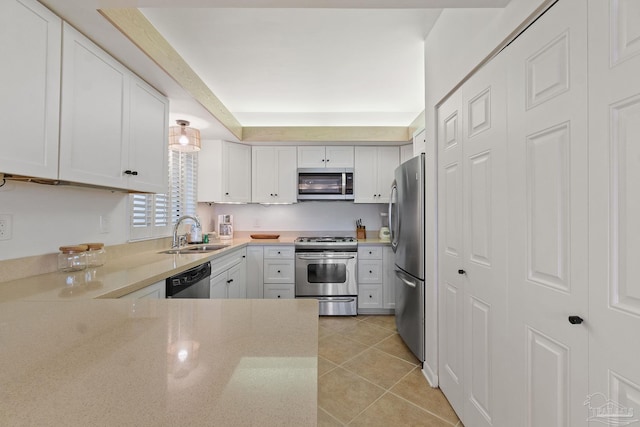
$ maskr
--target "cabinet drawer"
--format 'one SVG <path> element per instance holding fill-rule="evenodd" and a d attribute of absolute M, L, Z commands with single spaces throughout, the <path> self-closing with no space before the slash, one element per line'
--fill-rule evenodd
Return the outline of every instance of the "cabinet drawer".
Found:
<path fill-rule="evenodd" d="M 383 246 L 366 246 L 358 248 L 358 255 L 359 259 L 382 259 L 383 250 Z"/>
<path fill-rule="evenodd" d="M 264 299 L 294 299 L 295 297 L 294 284 L 264 284 Z"/>
<path fill-rule="evenodd" d="M 264 260 L 264 283 L 294 283 L 294 260 Z"/>
<path fill-rule="evenodd" d="M 359 285 L 358 290 L 358 308 L 364 309 L 373 308 L 382 308 L 382 285 Z"/>
<path fill-rule="evenodd" d="M 264 259 L 294 259 L 294 246 L 264 246 Z"/>
<path fill-rule="evenodd" d="M 373 283 L 377 283 L 382 284 L 383 270 L 382 261 L 378 260 L 373 260 L 369 261 L 358 261 L 358 283 L 369 284 Z"/>

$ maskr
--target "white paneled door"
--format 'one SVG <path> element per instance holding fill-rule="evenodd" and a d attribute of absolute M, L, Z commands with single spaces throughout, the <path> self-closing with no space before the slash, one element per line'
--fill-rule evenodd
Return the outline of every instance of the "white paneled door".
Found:
<path fill-rule="evenodd" d="M 640 3 L 636 0 L 589 1 L 589 133 L 589 195 L 590 249 L 589 270 L 590 286 L 588 327 L 590 332 L 589 351 L 589 398 L 585 402 L 584 420 L 587 416 L 594 426 L 606 421 L 611 425 L 640 425 L 640 136 Z"/>
<path fill-rule="evenodd" d="M 561 0 L 504 51 L 508 62 L 508 94 L 509 116 L 508 131 L 509 241 L 509 347 L 504 349 L 510 356 L 510 363 L 504 367 L 512 370 L 510 416 L 512 425 L 535 427 L 585 426 L 586 415 L 583 404 L 587 396 L 588 306 L 588 151 L 587 128 L 587 0 Z"/>
<path fill-rule="evenodd" d="M 464 166 L 463 196 L 463 248 L 464 260 L 462 277 L 464 285 L 464 422 L 469 426 L 485 426 L 504 425 L 504 410 L 501 406 L 508 396 L 508 373 L 503 369 L 506 356 L 504 348 L 507 325 L 506 313 L 507 309 L 506 274 L 507 198 L 506 159 L 507 137 L 506 69 L 503 56 L 498 56 L 463 85 L 463 131 L 464 139 L 463 152 Z"/>
<path fill-rule="evenodd" d="M 505 410 L 499 406 L 506 398 L 507 375 L 503 367 L 506 327 L 506 217 L 507 211 L 506 168 L 506 69 L 503 59 L 499 57 L 489 63 L 440 106 L 438 112 L 439 167 L 440 301 L 439 381 L 442 389 L 465 425 L 474 426 L 503 425 Z"/>
<path fill-rule="evenodd" d="M 462 187 L 463 183 L 462 168 L 462 106 L 461 91 L 457 91 L 438 108 L 438 178 L 439 284 L 439 314 L 439 385 L 454 409 L 460 415 L 463 411 L 464 376 L 463 365 L 463 297 L 464 287 L 463 276 L 458 274 L 458 270 L 463 268 L 463 209 Z"/>

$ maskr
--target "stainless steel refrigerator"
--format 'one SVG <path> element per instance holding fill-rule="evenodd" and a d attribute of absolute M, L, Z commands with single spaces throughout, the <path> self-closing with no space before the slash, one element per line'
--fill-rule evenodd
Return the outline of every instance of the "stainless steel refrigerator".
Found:
<path fill-rule="evenodd" d="M 395 253 L 395 313 L 396 325 L 400 335 L 406 344 L 420 361 L 424 363 L 425 342 L 425 187 L 425 155 L 421 154 L 401 164 L 395 171 L 395 178 L 392 186 L 389 207 L 389 218 L 392 248 Z"/>

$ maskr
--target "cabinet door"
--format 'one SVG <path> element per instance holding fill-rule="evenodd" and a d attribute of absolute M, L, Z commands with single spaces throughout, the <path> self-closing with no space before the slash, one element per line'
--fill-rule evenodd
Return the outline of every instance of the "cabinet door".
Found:
<path fill-rule="evenodd" d="M 275 150 L 277 163 L 273 166 L 277 168 L 277 178 L 275 192 L 274 201 L 278 203 L 297 203 L 297 178 L 296 151 L 296 147 L 277 147 Z"/>
<path fill-rule="evenodd" d="M 231 299 L 246 299 L 246 287 L 245 280 L 246 274 L 244 270 L 246 267 L 246 262 L 242 262 L 237 264 L 228 270 L 227 274 L 228 292 L 227 296 Z"/>
<path fill-rule="evenodd" d="M 263 281 L 264 274 L 263 259 L 264 250 L 263 246 L 248 246 L 247 249 L 246 276 L 246 294 L 248 299 L 262 299 L 264 294 Z"/>
<path fill-rule="evenodd" d="M 0 142 L 0 172 L 54 179 L 58 178 L 58 154 L 61 42 L 61 20 L 38 2 L 33 0 L 6 0 L 0 3 L 0 56 L 5 61 L 0 68 L 0 80 L 3 86 L 0 98 L 0 127 L 3 131 L 3 136 Z"/>
<path fill-rule="evenodd" d="M 251 146 L 224 141 L 222 142 L 222 154 L 223 162 L 222 164 L 223 200 L 229 202 L 238 202 L 247 203 L 251 201 Z"/>
<path fill-rule="evenodd" d="M 215 276 L 210 278 L 210 299 L 226 299 L 228 296 L 228 282 L 227 284 L 228 276 L 226 271 Z"/>
<path fill-rule="evenodd" d="M 382 279 L 383 291 L 383 308 L 390 309 L 395 309 L 395 303 L 395 255 L 390 246 L 385 246 L 383 249 L 383 275 Z"/>
<path fill-rule="evenodd" d="M 640 321 L 640 238 L 640 144 L 640 47 L 637 36 L 640 25 L 639 3 L 634 0 L 624 0 L 615 2 L 589 2 L 589 147 L 589 307 L 586 325 L 572 325 L 577 329 L 586 328 L 589 332 L 589 401 L 585 404 L 589 410 L 589 419 L 617 425 L 617 421 L 638 419 L 640 412 L 640 366 L 638 362 Z M 597 399 L 604 399 L 612 408 L 620 409 L 621 418 L 612 416 L 598 419 L 595 412 L 601 404 Z"/>
<path fill-rule="evenodd" d="M 325 146 L 298 146 L 297 149 L 297 161 L 298 167 L 303 168 L 325 168 Z"/>
<path fill-rule="evenodd" d="M 399 164 L 399 147 L 377 147 L 377 158 L 376 167 L 377 171 L 376 180 L 376 195 L 377 193 L 376 203 L 383 203 L 388 204 L 389 200 L 391 185 L 394 179 L 395 171 Z"/>
<path fill-rule="evenodd" d="M 168 191 L 167 155 L 168 135 L 168 121 L 169 105 L 167 99 L 145 83 L 134 77 L 131 82 L 129 160 L 128 169 L 138 173 L 129 177 L 128 188 L 132 190 L 155 193 L 164 193 Z"/>
<path fill-rule="evenodd" d="M 166 281 L 160 281 L 148 286 L 133 292 L 125 295 L 119 298 L 140 299 L 166 299 Z"/>
<path fill-rule="evenodd" d="M 325 149 L 326 159 L 325 163 L 326 167 L 337 168 L 354 168 L 354 146 L 327 146 Z"/>
<path fill-rule="evenodd" d="M 377 151 L 376 147 L 355 147 L 354 170 L 354 203 L 375 203 L 378 201 L 377 196 Z"/>
<path fill-rule="evenodd" d="M 550 426 L 584 426 L 588 412 L 584 404 L 588 391 L 587 339 L 592 322 L 580 325 L 568 322 L 570 314 L 586 318 L 588 299 L 588 143 L 593 140 L 587 137 L 587 46 L 586 42 L 587 0 L 564 0 L 557 3 L 509 46 L 503 53 L 508 55 L 508 81 L 509 131 L 508 135 L 509 231 L 509 347 L 502 350 L 510 354 L 509 361 L 515 371 L 509 376 L 511 401 L 508 406 L 514 417 L 507 425 Z M 614 117 L 616 113 L 607 106 L 606 118 Z M 595 201 L 607 205 L 607 198 Z M 610 298 L 601 304 L 614 304 Z"/>
<path fill-rule="evenodd" d="M 223 182 L 226 178 L 223 178 L 223 163 L 228 161 L 228 159 L 223 159 L 222 150 L 223 141 L 219 140 L 204 140 L 201 145 L 201 149 L 198 153 L 198 202 L 221 202 L 225 200 L 222 196 Z"/>
<path fill-rule="evenodd" d="M 62 85 L 59 175 L 60 179 L 110 187 L 127 188 L 127 177 L 124 173 L 127 168 L 128 159 L 129 119 L 129 89 L 130 75 L 124 67 L 70 26 L 63 24 L 63 46 Z"/>
<path fill-rule="evenodd" d="M 376 284 L 381 284 L 383 275 L 382 270 L 382 260 L 358 260 L 358 283 L 367 284 L 375 283 Z"/>
<path fill-rule="evenodd" d="M 252 201 L 256 203 L 272 203 L 274 200 L 277 172 L 277 162 L 276 153 L 273 147 L 264 147 L 252 146 Z"/>
<path fill-rule="evenodd" d="M 400 147 L 400 163 L 403 163 L 413 157 L 413 144 L 408 144 Z"/>
<path fill-rule="evenodd" d="M 369 309 L 382 308 L 382 284 L 368 284 L 366 285 L 359 285 L 358 290 L 358 309 Z"/>

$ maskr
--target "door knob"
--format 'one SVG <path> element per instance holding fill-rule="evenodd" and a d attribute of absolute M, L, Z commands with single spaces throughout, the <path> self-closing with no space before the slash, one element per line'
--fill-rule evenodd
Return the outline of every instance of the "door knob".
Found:
<path fill-rule="evenodd" d="M 466 274 L 466 271 L 461 269 L 459 269 L 458 272 L 458 274 L 462 275 Z"/>
<path fill-rule="evenodd" d="M 581 317 L 577 316 L 569 316 L 568 319 L 571 324 L 579 324 L 583 323 L 583 319 Z"/>

